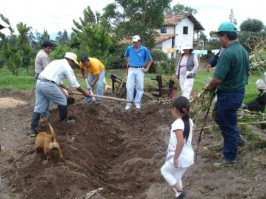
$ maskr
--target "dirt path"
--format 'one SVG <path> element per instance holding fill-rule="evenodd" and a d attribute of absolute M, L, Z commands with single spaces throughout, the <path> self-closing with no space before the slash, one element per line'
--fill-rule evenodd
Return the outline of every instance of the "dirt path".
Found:
<path fill-rule="evenodd" d="M 69 112 L 77 121 L 73 124 L 59 124 L 57 109 L 53 110 L 53 116 L 46 120 L 42 120 L 41 125 L 42 130 L 48 131 L 47 123 L 50 122 L 55 130 L 57 139 L 63 152 L 64 157 L 63 161 L 58 158 L 56 153 L 52 153 L 52 160 L 47 162 L 42 153 L 34 154 L 33 139 L 28 137 L 31 111 L 33 107 L 34 93 L 28 92 L 0 91 L 0 114 L 1 118 L 0 137 L 0 142 L 4 149 L 0 152 L 1 164 L 2 188 L 0 194 L 0 198 L 8 198 L 59 199 L 85 198 L 86 194 L 95 189 L 104 188 L 101 192 L 91 197 L 91 199 L 128 199 L 132 198 L 141 199 L 173 199 L 173 193 L 160 174 L 160 168 L 163 164 L 168 140 L 168 126 L 172 121 L 169 105 L 155 104 L 144 104 L 141 110 L 133 109 L 129 111 L 124 111 L 124 105 L 108 101 L 100 105 L 88 106 L 80 102 L 69 107 Z M 212 166 L 220 157 L 221 150 L 207 150 L 208 146 L 220 144 L 218 133 L 206 133 L 203 138 L 197 163 L 189 168 L 184 178 L 184 184 L 188 194 L 188 198 L 255 198 L 266 198 L 266 157 L 266 149 L 256 149 L 250 150 L 249 146 L 240 148 L 240 159 L 238 165 L 234 168 L 219 168 Z"/>

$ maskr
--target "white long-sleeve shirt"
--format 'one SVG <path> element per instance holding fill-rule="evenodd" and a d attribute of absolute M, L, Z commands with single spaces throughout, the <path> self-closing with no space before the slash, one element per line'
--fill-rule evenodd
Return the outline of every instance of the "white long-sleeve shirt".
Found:
<path fill-rule="evenodd" d="M 41 79 L 45 79 L 53 81 L 57 84 L 59 85 L 62 84 L 64 79 L 67 79 L 71 85 L 72 87 L 76 88 L 80 87 L 80 85 L 77 80 L 76 78 L 73 70 L 66 59 L 61 59 L 59 60 L 55 60 L 48 64 L 46 68 L 40 73 L 39 78 Z"/>

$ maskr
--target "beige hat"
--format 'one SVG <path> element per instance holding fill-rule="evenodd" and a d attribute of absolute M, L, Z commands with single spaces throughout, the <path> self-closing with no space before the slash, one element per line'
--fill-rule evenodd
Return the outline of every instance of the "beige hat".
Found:
<path fill-rule="evenodd" d="M 141 40 L 141 39 L 138 35 L 135 35 L 134 37 L 133 35 L 132 42 L 137 42 Z"/>
<path fill-rule="evenodd" d="M 182 46 L 183 51 L 185 49 L 193 49 L 193 48 L 192 44 L 188 43 L 184 43 Z"/>
<path fill-rule="evenodd" d="M 79 65 L 79 64 L 77 60 L 77 55 L 74 53 L 70 52 L 66 52 L 66 53 L 64 57 L 72 60 L 78 65 Z"/>

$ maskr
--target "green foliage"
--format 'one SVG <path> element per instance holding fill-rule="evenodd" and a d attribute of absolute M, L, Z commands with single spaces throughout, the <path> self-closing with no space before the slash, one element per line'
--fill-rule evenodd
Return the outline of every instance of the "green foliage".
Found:
<path fill-rule="evenodd" d="M 151 51 L 151 55 L 153 59 L 153 62 L 149 72 L 153 72 L 158 73 L 162 75 L 163 74 L 171 75 L 171 74 L 175 73 L 176 64 L 176 60 L 174 59 L 169 59 L 166 54 L 162 51 L 157 49 Z"/>
<path fill-rule="evenodd" d="M 172 9 L 170 8 L 166 9 L 166 14 L 193 14 L 193 15 L 197 13 L 197 10 L 193 8 L 177 3 L 178 4 L 174 5 Z"/>
<path fill-rule="evenodd" d="M 112 39 L 109 33 L 104 20 L 100 22 L 100 16 L 96 12 L 96 17 L 94 14 L 91 10 L 90 7 L 86 7 L 88 8 L 84 10 L 84 19 L 80 18 L 80 22 L 73 21 L 75 26 L 72 30 L 76 33 L 71 38 L 69 45 L 72 48 L 76 48 L 79 57 L 86 56 L 95 57 L 99 59 L 105 64 L 106 64 L 106 57 L 108 56 L 109 48 L 112 44 Z"/>
<path fill-rule="evenodd" d="M 248 18 L 248 19 L 242 22 L 240 26 L 240 30 L 242 31 L 255 32 L 259 32 L 263 30 L 264 26 L 263 22 L 260 20 L 256 19 L 252 19 Z"/>
<path fill-rule="evenodd" d="M 60 30 L 57 34 L 57 38 L 56 36 L 55 42 L 61 45 L 63 45 L 67 44 L 68 40 L 69 42 L 69 37 L 67 32 L 68 31 L 64 30 L 63 34 Z"/>
<path fill-rule="evenodd" d="M 30 58 L 32 48 L 31 47 L 28 40 L 27 35 L 31 27 L 27 27 L 24 23 L 20 23 L 18 24 L 17 25 L 17 29 L 19 33 L 20 34 L 16 35 L 12 33 L 10 37 L 6 37 L 4 34 L 0 34 L 0 38 L 2 39 L 2 47 L 0 51 L 0 59 L 8 68 L 14 75 L 18 76 L 19 68 L 23 67 L 28 68 L 31 63 L 31 56 Z"/>
<path fill-rule="evenodd" d="M 58 59 L 62 59 L 64 56 L 66 52 L 71 52 L 76 53 L 75 50 L 71 49 L 69 46 L 65 45 L 56 44 L 53 50 L 50 54 L 51 60 Z"/>
<path fill-rule="evenodd" d="M 241 44 L 245 47 L 246 50 L 250 52 L 253 51 L 257 43 L 256 40 L 259 39 L 265 40 L 266 38 L 266 32 L 263 31 L 259 32 L 253 32 L 241 31 L 238 35 L 239 40 Z"/>
<path fill-rule="evenodd" d="M 123 37 L 126 36 L 130 37 L 134 35 L 139 35 L 142 39 L 143 44 L 144 44 L 150 48 L 154 46 L 154 37 L 156 34 L 155 30 L 161 27 L 163 23 L 163 13 L 165 8 L 169 7 L 170 0 L 150 0 L 144 1 L 134 0 L 130 1 L 124 0 L 115 0 L 116 3 L 110 4 L 106 7 L 103 16 L 110 21 L 117 25 L 114 31 L 116 35 Z"/>

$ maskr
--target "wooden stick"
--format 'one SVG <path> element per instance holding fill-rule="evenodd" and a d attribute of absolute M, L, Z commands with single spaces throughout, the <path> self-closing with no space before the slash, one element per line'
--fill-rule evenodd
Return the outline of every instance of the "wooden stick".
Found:
<path fill-rule="evenodd" d="M 256 124 L 266 124 L 266 121 L 261 121 L 257 122 L 245 122 L 237 123 L 237 125 L 241 125 Z M 215 127 L 216 127 L 220 126 L 216 124 L 215 125 L 207 126 L 202 129 L 206 129 L 207 129 Z M 198 129 L 193 130 L 195 131 L 200 131 L 201 129 L 202 128 L 198 128 Z"/>
<path fill-rule="evenodd" d="M 112 100 L 125 102 L 132 103 L 134 102 L 132 101 L 131 101 L 124 99 L 118 98 L 107 96 L 92 95 L 91 94 L 92 97 L 99 98 L 108 99 Z M 82 95 L 81 93 L 74 91 L 72 91 L 73 94 Z"/>
<path fill-rule="evenodd" d="M 128 69 L 127 66 L 125 70 L 126 70 L 124 73 L 124 75 L 122 79 L 118 89 L 117 94 L 119 94 L 122 87 L 124 83 L 125 79 L 127 75 L 127 71 Z"/>

